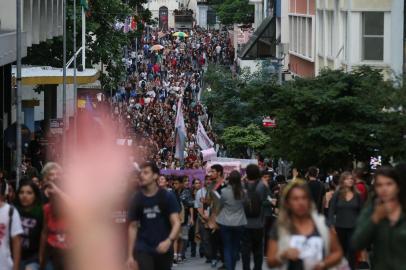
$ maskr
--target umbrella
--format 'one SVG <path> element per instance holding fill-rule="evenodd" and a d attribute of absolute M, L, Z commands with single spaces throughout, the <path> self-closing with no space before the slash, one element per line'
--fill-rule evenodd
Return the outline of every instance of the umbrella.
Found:
<path fill-rule="evenodd" d="M 164 48 L 165 47 L 159 44 L 155 44 L 157 45 L 153 45 L 151 48 L 151 50 L 155 51 L 160 50 Z"/>
<path fill-rule="evenodd" d="M 188 37 L 188 35 L 186 33 L 182 32 L 176 32 L 172 35 L 178 37 Z"/>

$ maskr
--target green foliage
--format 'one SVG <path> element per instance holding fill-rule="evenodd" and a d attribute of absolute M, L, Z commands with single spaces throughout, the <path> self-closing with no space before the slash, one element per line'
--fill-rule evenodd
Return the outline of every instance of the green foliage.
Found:
<path fill-rule="evenodd" d="M 223 1 L 211 1 L 214 6 L 216 11 L 222 24 L 229 25 L 236 23 L 250 23 L 254 22 L 254 5 L 249 4 L 249 0 L 227 0 Z"/>
<path fill-rule="evenodd" d="M 406 105 L 406 88 L 396 89 L 390 81 L 384 81 L 379 71 L 366 67 L 361 67 L 349 74 L 339 70 L 325 70 L 317 78 L 307 79 L 299 79 L 286 83 L 281 87 L 277 85 L 272 77 L 263 72 L 251 75 L 244 74 L 234 79 L 228 71 L 210 67 L 206 75 L 206 80 L 210 85 L 211 91 L 203 94 L 203 100 L 214 117 L 213 123 L 215 130 L 221 137 L 227 148 L 231 148 L 234 155 L 244 152 L 235 139 L 227 142 L 230 137 L 224 136 L 232 131 L 236 133 L 234 126 L 245 127 L 251 124 L 260 125 L 263 116 L 271 116 L 277 118 L 277 128 L 261 129 L 270 138 L 269 143 L 255 149 L 263 153 L 271 153 L 273 157 L 282 158 L 293 162 L 295 166 L 304 167 L 315 164 L 327 168 L 345 168 L 354 160 L 368 162 L 371 156 L 382 155 L 386 161 L 392 158 L 399 160 L 406 159 L 406 119 L 404 109 Z"/>
<path fill-rule="evenodd" d="M 250 124 L 250 125 L 246 127 L 234 126 L 229 127 L 225 129 L 221 139 L 224 143 L 228 150 L 232 153 L 238 154 L 247 153 L 247 150 L 258 150 L 264 148 L 267 143 L 269 143 L 269 138 L 260 128 L 260 127 L 254 124 Z"/>
<path fill-rule="evenodd" d="M 86 20 L 86 34 L 87 56 L 86 63 L 87 67 L 102 62 L 106 68 L 107 73 L 102 76 L 101 82 L 104 89 L 116 88 L 125 75 L 125 70 L 122 65 L 123 47 L 131 42 L 129 41 L 142 35 L 143 28 L 140 21 L 150 22 L 151 12 L 142 8 L 142 4 L 146 3 L 148 0 L 130 0 L 128 5 L 119 0 L 98 0 L 90 2 Z M 62 67 L 63 41 L 61 36 L 59 36 L 29 48 L 28 55 L 24 60 L 24 64 L 39 65 L 47 65 L 55 67 Z M 73 2 L 68 0 L 67 13 L 67 61 L 73 56 Z M 134 16 L 137 9 L 138 30 L 134 33 L 128 33 L 126 34 L 121 31 L 116 31 L 113 26 L 117 20 L 122 21 L 129 16 Z M 81 15 L 79 1 L 77 1 L 77 48 L 81 47 Z"/>

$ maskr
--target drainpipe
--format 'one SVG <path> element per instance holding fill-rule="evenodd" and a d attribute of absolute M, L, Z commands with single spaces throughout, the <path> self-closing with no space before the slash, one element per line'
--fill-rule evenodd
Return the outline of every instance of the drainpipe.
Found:
<path fill-rule="evenodd" d="M 352 0 L 348 0 L 347 20 L 347 30 L 346 28 L 347 34 L 347 46 L 346 51 L 347 59 L 347 71 L 350 72 L 352 71 L 352 52 L 350 48 L 352 48 L 352 33 L 351 29 L 352 15 Z"/>

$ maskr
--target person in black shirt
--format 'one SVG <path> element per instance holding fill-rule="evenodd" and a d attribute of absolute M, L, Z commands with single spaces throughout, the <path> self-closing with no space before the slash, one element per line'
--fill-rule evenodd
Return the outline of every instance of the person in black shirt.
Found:
<path fill-rule="evenodd" d="M 308 184 L 312 198 L 314 202 L 319 213 L 322 213 L 323 209 L 323 200 L 325 193 L 325 189 L 323 183 L 320 181 L 318 179 L 319 170 L 315 167 L 310 167 L 307 174 Z"/>
<path fill-rule="evenodd" d="M 170 270 L 172 263 L 172 246 L 180 231 L 180 225 L 179 214 L 180 210 L 174 194 L 158 187 L 157 182 L 160 173 L 159 169 L 155 163 L 147 162 L 141 166 L 140 184 L 141 190 L 134 195 L 130 202 L 128 213 L 129 227 L 129 242 L 127 265 L 128 269 L 151 270 Z"/>
<path fill-rule="evenodd" d="M 38 187 L 34 182 L 26 180 L 20 186 L 17 192 L 17 198 L 16 207 L 20 214 L 23 229 L 22 240 L 21 269 L 35 269 L 39 268 L 39 247 L 42 229 L 43 227 L 43 214 L 40 191 Z"/>

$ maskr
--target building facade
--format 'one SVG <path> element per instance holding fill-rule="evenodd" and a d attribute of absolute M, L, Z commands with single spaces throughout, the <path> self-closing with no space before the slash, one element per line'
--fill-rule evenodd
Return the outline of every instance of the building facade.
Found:
<path fill-rule="evenodd" d="M 362 65 L 369 65 L 383 70 L 385 75 L 395 77 L 403 74 L 403 54 L 404 0 L 381 0 L 377 1 L 373 0 L 317 0 L 317 63 L 318 67 L 316 74 L 323 68 L 330 68 L 335 69 L 340 68 L 349 71 L 354 67 Z"/>
<path fill-rule="evenodd" d="M 281 21 L 289 26 L 283 25 L 281 28 L 288 32 L 287 37 L 288 37 L 289 49 L 286 59 L 289 70 L 292 74 L 303 77 L 310 77 L 314 76 L 316 71 L 315 56 L 315 49 L 316 45 L 315 42 L 316 24 L 315 13 L 316 11 L 315 0 L 289 0 L 289 8 L 284 10 L 287 14 L 287 20 Z"/>
<path fill-rule="evenodd" d="M 282 40 L 285 32 L 287 33 L 289 46 L 288 69 L 294 75 L 302 77 L 313 77 L 318 75 L 321 70 L 326 68 L 350 71 L 356 66 L 367 65 L 381 69 L 386 78 L 394 78 L 403 74 L 404 50 L 404 0 L 286 0 L 287 8 L 282 5 L 281 26 L 276 28 L 282 30 Z M 287 16 L 288 20 L 282 20 Z"/>
<path fill-rule="evenodd" d="M 175 14 L 175 10 L 189 9 L 193 11 L 193 18 L 196 19 L 196 15 L 198 8 L 198 0 L 149 0 L 148 3 L 144 4 L 144 7 L 150 10 L 152 14 L 152 18 L 156 18 L 159 23 L 158 28 L 166 30 L 170 28 L 176 28 Z"/>
<path fill-rule="evenodd" d="M 17 56 L 16 35 L 16 1 L 0 1 L 0 108 L 2 115 L 1 119 L 3 130 L 3 134 L 16 120 L 16 113 L 14 84 L 12 64 L 16 61 Z M 22 30 L 22 57 L 27 56 L 27 47 L 37 44 L 51 38 L 62 35 L 62 4 L 63 0 L 22 0 L 21 20 Z M 22 106 L 23 118 L 25 122 L 33 123 L 35 118 L 34 109 L 40 102 L 34 97 L 27 92 L 23 91 L 23 99 Z M 11 168 L 11 162 L 12 150 L 7 146 L 8 142 L 1 135 L 0 142 L 0 149 L 1 153 L 0 160 L 0 165 L 3 168 Z M 27 125 L 32 129 L 33 125 Z"/>

